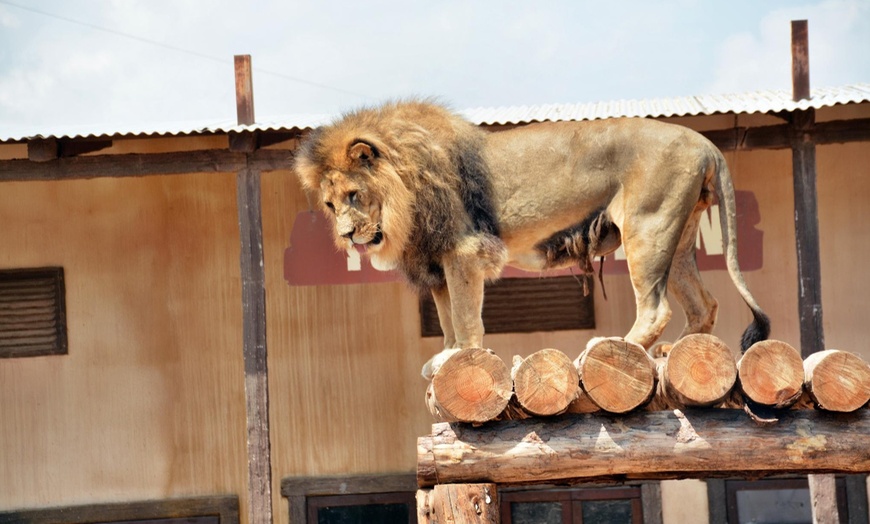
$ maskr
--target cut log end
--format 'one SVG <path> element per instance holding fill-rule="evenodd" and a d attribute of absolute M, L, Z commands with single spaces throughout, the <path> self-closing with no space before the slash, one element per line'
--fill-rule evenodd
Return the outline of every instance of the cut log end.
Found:
<path fill-rule="evenodd" d="M 570 359 L 561 351 L 554 349 L 544 349 L 516 362 L 512 374 L 514 381 L 514 391 L 518 402 L 525 410 L 534 415 L 545 416 L 554 415 L 564 412 L 572 401 L 576 399 L 579 393 L 579 376 Z"/>
<path fill-rule="evenodd" d="M 427 407 L 438 420 L 481 423 L 495 418 L 505 409 L 512 395 L 512 385 L 509 372 L 502 359 L 489 350 L 478 348 L 471 348 L 458 351 L 444 362 L 435 374 L 427 392 Z"/>
<path fill-rule="evenodd" d="M 755 403 L 776 408 L 786 408 L 795 403 L 800 397 L 803 390 L 804 375 L 803 362 L 800 354 L 795 348 L 784 342 L 775 340 L 767 340 L 756 343 L 747 350 L 737 364 L 739 383 L 744 394 Z"/>
<path fill-rule="evenodd" d="M 646 403 L 654 394 L 656 375 L 654 363 L 642 346 L 617 338 L 605 338 L 597 341 L 588 347 L 575 362 L 579 373 L 583 389 L 591 401 L 604 410 L 613 413 L 626 413 Z"/>
<path fill-rule="evenodd" d="M 673 396 L 684 406 L 711 406 L 724 400 L 735 384 L 737 377 L 737 367 L 733 353 L 721 339 L 708 334 L 692 334 L 683 338 L 673 345 L 665 362 L 662 377 L 668 394 Z"/>
<path fill-rule="evenodd" d="M 818 407 L 829 411 L 846 412 L 854 411 L 867 404 L 870 399 L 870 366 L 857 355 L 845 351 L 833 350 L 827 350 L 811 354 L 804 362 L 804 369 L 806 380 L 806 390 Z"/>

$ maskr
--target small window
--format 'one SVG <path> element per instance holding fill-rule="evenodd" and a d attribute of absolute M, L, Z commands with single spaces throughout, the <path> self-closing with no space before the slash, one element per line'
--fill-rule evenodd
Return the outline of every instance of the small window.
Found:
<path fill-rule="evenodd" d="M 572 523 L 595 524 L 639 524 L 643 522 L 643 510 L 641 487 L 553 490 L 531 490 L 500 493 L 501 499 L 501 523 L 506 524 L 557 524 Z"/>
<path fill-rule="evenodd" d="M 746 524 L 750 523 L 767 524 L 809 524 L 813 522 L 808 480 L 804 477 L 799 479 L 771 479 L 751 481 L 741 480 L 729 480 L 725 481 L 728 524 Z M 849 508 L 847 501 L 845 477 L 837 477 L 836 481 L 837 503 L 840 523 L 849 523 Z"/>
<path fill-rule="evenodd" d="M 289 523 L 294 524 L 365 524 L 370 523 L 399 524 L 417 523 L 416 502 L 417 479 L 416 474 L 404 474 L 322 477 L 289 477 L 281 480 L 281 494 L 289 500 Z"/>
<path fill-rule="evenodd" d="M 414 493 L 410 492 L 403 493 L 385 493 L 354 495 L 312 496 L 307 498 L 309 523 L 326 524 L 377 523 L 382 524 L 416 524 L 416 505 Z"/>
<path fill-rule="evenodd" d="M 525 333 L 529 332 L 589 329 L 595 329 L 594 306 L 592 288 L 593 279 L 589 277 L 585 283 L 581 280 L 588 277 L 561 276 L 542 278 L 507 278 L 486 285 L 482 317 L 486 333 Z M 428 293 L 420 298 L 421 332 L 422 337 L 442 336 L 434 299 Z"/>
<path fill-rule="evenodd" d="M 0 270 L 0 357 L 9 358 L 63 354 L 67 354 L 67 344 L 64 275 L 62 267 L 47 268 Z"/>

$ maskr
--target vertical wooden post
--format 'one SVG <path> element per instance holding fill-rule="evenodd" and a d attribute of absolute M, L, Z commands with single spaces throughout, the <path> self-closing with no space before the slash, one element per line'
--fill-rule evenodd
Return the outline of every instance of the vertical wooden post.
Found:
<path fill-rule="evenodd" d="M 418 521 L 422 524 L 496 524 L 500 523 L 499 508 L 499 503 L 495 484 L 440 484 L 429 490 L 417 490 L 417 513 Z"/>
<path fill-rule="evenodd" d="M 792 53 L 792 72 L 793 100 L 797 101 L 810 98 L 809 69 L 808 30 L 808 24 L 807 20 L 796 20 L 791 22 L 791 29 L 792 41 L 791 45 Z"/>
<path fill-rule="evenodd" d="M 799 311 L 801 346 L 801 354 L 804 359 L 811 354 L 825 349 L 822 319 L 820 254 L 817 202 L 815 141 L 812 134 L 815 122 L 814 109 L 792 112 L 792 147 L 796 242 L 798 267 Z M 792 21 L 792 73 L 793 99 L 797 101 L 810 98 L 808 32 L 807 20 Z M 826 524 L 839 522 L 834 475 L 808 475 L 813 519 L 814 524 Z"/>
<path fill-rule="evenodd" d="M 240 231 L 240 256 L 242 291 L 243 335 L 243 354 L 244 358 L 249 482 L 249 524 L 272 524 L 271 473 L 266 332 L 265 287 L 261 204 L 260 172 L 248 167 L 237 174 L 237 201 Z"/>
<path fill-rule="evenodd" d="M 237 121 L 239 125 L 249 125 L 254 124 L 255 120 L 254 113 L 253 90 L 251 60 L 251 55 L 235 55 L 234 57 Z"/>
<path fill-rule="evenodd" d="M 824 349 L 824 338 L 822 326 L 821 285 L 817 205 L 815 142 L 812 134 L 815 122 L 814 110 L 792 112 L 792 146 L 796 236 L 799 288 L 799 312 L 801 335 L 801 353 L 803 358 Z M 808 29 L 806 20 L 792 22 L 793 97 L 796 101 L 809 97 Z"/>

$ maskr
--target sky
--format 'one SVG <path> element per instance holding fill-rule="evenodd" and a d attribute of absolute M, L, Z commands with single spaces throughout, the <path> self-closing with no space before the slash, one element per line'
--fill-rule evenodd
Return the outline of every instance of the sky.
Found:
<path fill-rule="evenodd" d="M 790 20 L 809 20 L 811 86 L 824 87 L 870 82 L 870 0 L 594 0 L 515 1 L 511 0 L 379 1 L 309 0 L 0 0 L 0 136 L 47 134 L 60 127 L 109 131 L 150 129 L 171 123 L 190 122 L 215 125 L 235 122 L 233 54 L 252 55 L 256 121 L 274 123 L 300 115 L 333 115 L 388 100 L 418 96 L 435 97 L 456 109 L 655 98 L 791 89 Z"/>

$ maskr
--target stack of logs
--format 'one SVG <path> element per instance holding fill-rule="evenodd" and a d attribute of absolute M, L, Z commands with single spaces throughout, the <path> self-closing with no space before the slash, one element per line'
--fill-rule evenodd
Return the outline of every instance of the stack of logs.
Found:
<path fill-rule="evenodd" d="M 743 408 L 758 423 L 773 423 L 781 409 L 813 408 L 837 412 L 851 412 L 866 406 L 870 397 L 870 366 L 855 354 L 838 350 L 818 352 L 803 360 L 796 349 L 784 342 L 773 340 L 759 342 L 747 350 L 738 361 L 723 341 L 712 335 L 697 334 L 685 337 L 670 347 L 666 355 L 654 359 L 639 345 L 615 337 L 595 340 L 574 361 L 557 349 L 544 349 L 524 358 L 516 356 L 510 371 L 501 358 L 486 349 L 465 349 L 452 354 L 435 372 L 426 394 L 427 407 L 438 421 L 481 423 L 493 420 L 511 420 L 571 413 L 592 413 L 600 411 L 619 414 L 641 409 L 655 411 L 701 407 Z"/>

